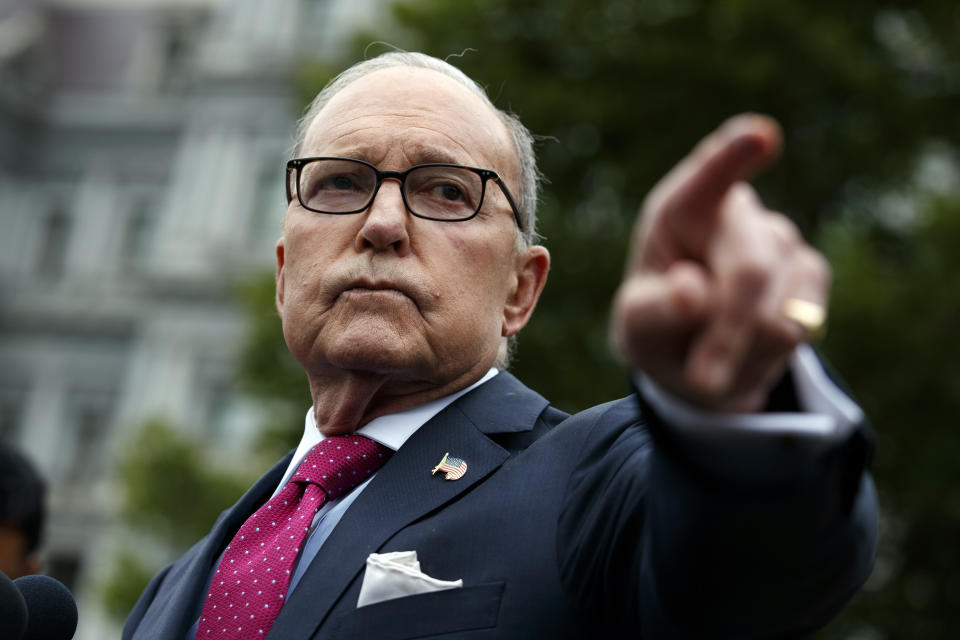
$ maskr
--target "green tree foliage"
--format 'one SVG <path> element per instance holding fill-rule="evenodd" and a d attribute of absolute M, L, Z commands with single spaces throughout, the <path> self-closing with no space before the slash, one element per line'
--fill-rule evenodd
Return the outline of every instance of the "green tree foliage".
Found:
<path fill-rule="evenodd" d="M 123 547 L 116 552 L 109 572 L 104 579 L 100 589 L 101 598 L 106 613 L 117 621 L 124 621 L 158 568 L 143 560 L 139 554 L 130 547 Z"/>
<path fill-rule="evenodd" d="M 179 555 L 209 531 L 218 513 L 236 501 L 256 477 L 222 471 L 210 462 L 210 456 L 201 442 L 185 437 L 176 427 L 161 419 L 154 419 L 146 422 L 135 434 L 125 450 L 126 454 L 120 464 L 118 480 L 124 491 L 120 517 L 125 529 L 137 540 L 136 544 L 121 545 L 101 588 L 105 609 L 119 620 L 125 618 L 151 577 L 167 562 Z"/>
<path fill-rule="evenodd" d="M 955 336 L 960 323 L 960 200 L 960 189 L 951 194 L 915 198 L 910 208 L 915 216 L 904 229 L 880 223 L 854 223 L 844 220 L 831 224 L 823 242 L 833 259 L 837 283 L 826 350 L 854 388 L 877 428 L 879 444 L 874 466 L 884 508 L 881 555 L 870 587 L 851 612 L 863 626 L 877 630 L 882 638 L 956 638 L 960 633 L 960 551 L 955 543 L 960 537 L 960 437 L 955 418 L 960 412 L 960 343 Z M 837 628 L 851 628 L 849 620 Z"/>
<path fill-rule="evenodd" d="M 177 428 L 160 419 L 155 419 L 147 422 L 137 433 L 120 468 L 120 478 L 125 490 L 121 514 L 126 522 L 178 547 L 185 548 L 207 534 L 217 513 L 235 501 L 248 487 L 251 479 L 221 471 L 211 464 L 202 444 L 184 436 Z"/>
<path fill-rule="evenodd" d="M 279 318 L 275 305 L 275 277 L 271 272 L 242 283 L 238 290 L 238 297 L 249 313 L 250 327 L 241 353 L 239 377 L 241 388 L 248 394 L 269 406 L 269 423 L 262 425 L 256 449 L 268 465 L 295 446 L 302 434 L 304 413 L 312 402 L 304 371 L 288 350 L 283 337 Z"/>

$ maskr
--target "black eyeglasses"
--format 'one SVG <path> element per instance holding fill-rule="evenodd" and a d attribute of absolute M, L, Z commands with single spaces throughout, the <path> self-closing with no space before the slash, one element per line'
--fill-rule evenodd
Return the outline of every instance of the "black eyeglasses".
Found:
<path fill-rule="evenodd" d="M 513 196 L 497 173 L 491 170 L 444 163 L 435 163 L 416 165 L 404 171 L 382 171 L 370 163 L 355 159 L 332 157 L 310 157 L 288 160 L 286 167 L 286 193 L 288 205 L 295 195 L 305 209 L 320 213 L 341 215 L 361 212 L 371 205 L 384 179 L 394 179 L 400 181 L 402 198 L 407 209 L 412 215 L 427 219 L 448 222 L 466 221 L 476 216 L 483 203 L 487 181 L 492 180 L 498 185 L 510 205 L 519 229 L 523 230 L 521 218 Z"/>

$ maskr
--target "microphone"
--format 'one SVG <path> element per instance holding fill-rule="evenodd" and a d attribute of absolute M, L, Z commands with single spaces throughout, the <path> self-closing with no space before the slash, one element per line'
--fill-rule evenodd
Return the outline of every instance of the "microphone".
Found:
<path fill-rule="evenodd" d="M 27 608 L 23 597 L 14 583 L 0 570 L 0 638 L 18 640 L 22 638 L 27 627 Z"/>
<path fill-rule="evenodd" d="M 26 618 L 25 633 L 19 637 L 23 640 L 72 640 L 78 621 L 78 612 L 76 603 L 72 594 L 63 584 L 51 577 L 42 575 L 29 575 L 14 580 L 13 584 L 19 591 L 26 606 Z"/>

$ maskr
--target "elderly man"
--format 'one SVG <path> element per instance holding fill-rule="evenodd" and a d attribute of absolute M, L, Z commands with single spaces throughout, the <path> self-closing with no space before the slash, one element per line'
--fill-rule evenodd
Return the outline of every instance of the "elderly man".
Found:
<path fill-rule="evenodd" d="M 875 546 L 875 497 L 863 467 L 869 449 L 859 409 L 832 384 L 803 342 L 821 323 L 830 275 L 824 262 L 781 215 L 766 210 L 743 180 L 778 155 L 780 140 L 776 124 L 756 115 L 733 119 L 703 141 L 649 196 L 638 224 L 626 274 L 613 306 L 611 340 L 634 371 L 637 394 L 569 417 L 503 370 L 510 340 L 526 325 L 546 281 L 550 254 L 535 242 L 536 175 L 530 135 L 516 119 L 494 108 L 481 89 L 454 67 L 422 54 L 392 53 L 355 65 L 321 92 L 302 123 L 295 159 L 288 164 L 288 208 L 277 250 L 277 303 L 288 347 L 306 371 L 313 399 L 302 442 L 218 520 L 210 534 L 152 581 L 126 623 L 124 639 L 256 638 L 579 637 L 613 631 L 648 638 L 790 638 L 820 626 L 841 608 L 870 572 Z"/>

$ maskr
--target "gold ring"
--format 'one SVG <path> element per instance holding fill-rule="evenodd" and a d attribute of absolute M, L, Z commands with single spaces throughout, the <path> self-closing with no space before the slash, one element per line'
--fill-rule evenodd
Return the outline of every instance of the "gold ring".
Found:
<path fill-rule="evenodd" d="M 789 298 L 784 303 L 782 309 L 783 315 L 802 326 L 807 333 L 810 339 L 817 339 L 823 336 L 826 318 L 826 310 L 824 306 L 805 300 L 797 298 Z"/>

